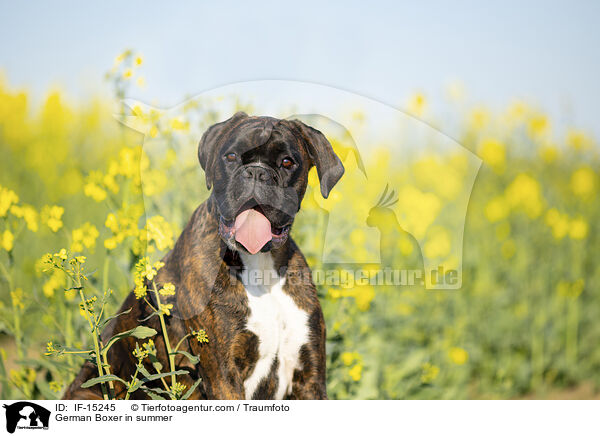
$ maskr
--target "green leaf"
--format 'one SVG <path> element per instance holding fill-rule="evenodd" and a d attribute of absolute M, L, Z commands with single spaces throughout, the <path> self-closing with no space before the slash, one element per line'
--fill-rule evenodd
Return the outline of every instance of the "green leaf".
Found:
<path fill-rule="evenodd" d="M 143 339 L 157 335 L 157 330 L 144 326 L 138 326 L 132 329 L 118 334 L 112 337 L 107 343 L 103 349 L 102 353 L 106 353 L 111 346 L 119 340 L 126 337 L 134 337 L 139 339 Z"/>
<path fill-rule="evenodd" d="M 141 366 L 140 364 L 139 368 L 139 372 L 146 378 L 151 376 L 151 375 L 142 364 Z"/>
<path fill-rule="evenodd" d="M 163 312 L 159 311 L 153 311 L 150 315 L 145 318 L 137 321 L 142 322 L 146 321 L 154 316 L 157 316 L 161 314 Z"/>
<path fill-rule="evenodd" d="M 131 393 L 135 392 L 137 390 L 144 385 L 143 384 L 139 378 L 133 385 L 129 387 L 128 392 Z"/>
<path fill-rule="evenodd" d="M 0 386 L 2 387 L 2 391 L 4 395 L 3 398 L 11 398 L 6 396 L 9 392 L 9 387 L 6 369 L 5 366 L 3 356 L 3 349 L 1 353 L 0 351 L 0 377 L 1 381 Z"/>
<path fill-rule="evenodd" d="M 153 392 L 155 392 L 166 393 L 168 396 L 168 392 L 158 388 L 152 388 L 142 387 L 142 389 L 151 399 L 156 400 L 165 400 L 165 398 Z"/>
<path fill-rule="evenodd" d="M 154 354 L 150 354 L 148 357 L 156 371 L 160 372 L 163 368 L 163 365 L 162 365 Z"/>
<path fill-rule="evenodd" d="M 200 377 L 186 392 L 186 393 L 179 399 L 184 400 L 188 399 L 198 386 L 201 382 L 202 380 Z"/>
<path fill-rule="evenodd" d="M 116 318 L 120 316 L 131 312 L 132 310 L 132 308 L 114 315 L 107 318 L 98 326 L 99 330 L 102 330 L 107 323 L 111 320 Z"/>
<path fill-rule="evenodd" d="M 192 365 L 196 365 L 200 360 L 198 357 L 191 354 L 187 352 L 182 350 L 179 350 L 171 354 L 173 355 L 180 354 L 184 356 L 190 361 Z"/>
<path fill-rule="evenodd" d="M 102 383 L 112 381 L 119 381 L 123 383 L 123 384 L 127 384 L 124 380 L 119 377 L 115 375 L 109 374 L 110 375 L 106 375 L 90 379 L 81 385 L 82 388 L 87 388 L 95 385 L 99 383 Z"/>
<path fill-rule="evenodd" d="M 173 375 L 183 375 L 188 374 L 188 370 L 177 370 L 175 371 L 158 374 L 153 374 L 146 377 L 142 380 L 143 382 L 156 380 Z"/>

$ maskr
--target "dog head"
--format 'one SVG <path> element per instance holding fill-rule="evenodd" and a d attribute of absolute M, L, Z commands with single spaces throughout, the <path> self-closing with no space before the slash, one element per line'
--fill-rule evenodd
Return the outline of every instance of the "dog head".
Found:
<path fill-rule="evenodd" d="M 211 195 L 215 201 L 220 236 L 232 250 L 245 250 L 252 254 L 280 247 L 287 239 L 292 224 L 306 190 L 309 170 L 314 164 L 319 177 L 322 195 L 327 198 L 331 190 L 344 173 L 343 165 L 329 142 L 322 133 L 296 120 L 282 120 L 270 117 L 255 117 L 239 112 L 228 120 L 211 126 L 204 134 L 199 144 L 198 153 L 200 163 L 205 172 L 207 187 L 213 190 Z"/>

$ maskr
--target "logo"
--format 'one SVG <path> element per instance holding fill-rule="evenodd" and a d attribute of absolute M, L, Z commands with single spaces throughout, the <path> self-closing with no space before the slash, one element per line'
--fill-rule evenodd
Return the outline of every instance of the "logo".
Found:
<path fill-rule="evenodd" d="M 31 402 L 21 401 L 8 405 L 2 405 L 6 410 L 6 428 L 9 433 L 14 433 L 16 429 L 48 429 L 51 412 L 43 407 Z"/>

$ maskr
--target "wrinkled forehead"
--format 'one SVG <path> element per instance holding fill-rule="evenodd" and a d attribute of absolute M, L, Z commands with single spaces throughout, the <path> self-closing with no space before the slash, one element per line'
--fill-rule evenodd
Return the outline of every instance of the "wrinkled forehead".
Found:
<path fill-rule="evenodd" d="M 225 144 L 225 151 L 234 150 L 240 153 L 253 152 L 275 153 L 279 151 L 290 151 L 297 148 L 300 153 L 301 146 L 299 139 L 285 122 L 274 118 L 266 117 L 258 117 L 256 118 L 251 118 L 239 125 L 231 133 Z"/>

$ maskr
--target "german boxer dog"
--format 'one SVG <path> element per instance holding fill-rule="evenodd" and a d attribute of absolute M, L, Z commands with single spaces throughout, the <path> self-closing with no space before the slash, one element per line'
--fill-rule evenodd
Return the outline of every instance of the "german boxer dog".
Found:
<path fill-rule="evenodd" d="M 172 250 L 162 260 L 164 264 L 153 281 L 160 288 L 163 283 L 174 283 L 177 292 L 162 304 L 174 304 L 166 326 L 172 345 L 192 331 L 205 329 L 209 343 L 201 343 L 194 337 L 186 338 L 180 348 L 200 359 L 194 366 L 184 355 L 177 355 L 175 368 L 188 370 L 188 375 L 178 376 L 178 381 L 190 387 L 201 377 L 201 382 L 190 399 L 326 399 L 326 331 L 322 312 L 306 261 L 289 232 L 306 190 L 309 168 L 316 166 L 322 195 L 326 198 L 345 171 L 342 163 L 323 134 L 299 121 L 252 116 L 239 112 L 228 120 L 211 126 L 203 135 L 198 148 L 198 158 L 205 173 L 207 188 L 212 190 L 210 197 L 196 209 Z M 119 312 L 133 309 L 126 314 L 111 320 L 102 333 L 103 340 L 141 324 L 151 327 L 160 332 L 153 338 L 162 368 L 170 368 L 158 317 L 149 317 L 153 310 L 131 292 Z M 131 380 L 137 361 L 132 354 L 139 340 L 130 337 L 119 341 L 109 350 L 108 357 L 112 373 L 127 381 Z M 98 374 L 94 365 L 87 361 L 64 395 L 64 399 L 102 399 L 99 384 L 87 389 L 81 388 L 82 383 Z M 115 381 L 116 397 L 125 396 L 126 386 Z M 140 389 L 131 394 L 131 399 L 147 399 L 146 394 Z M 157 380 L 148 386 L 162 386 Z"/>

